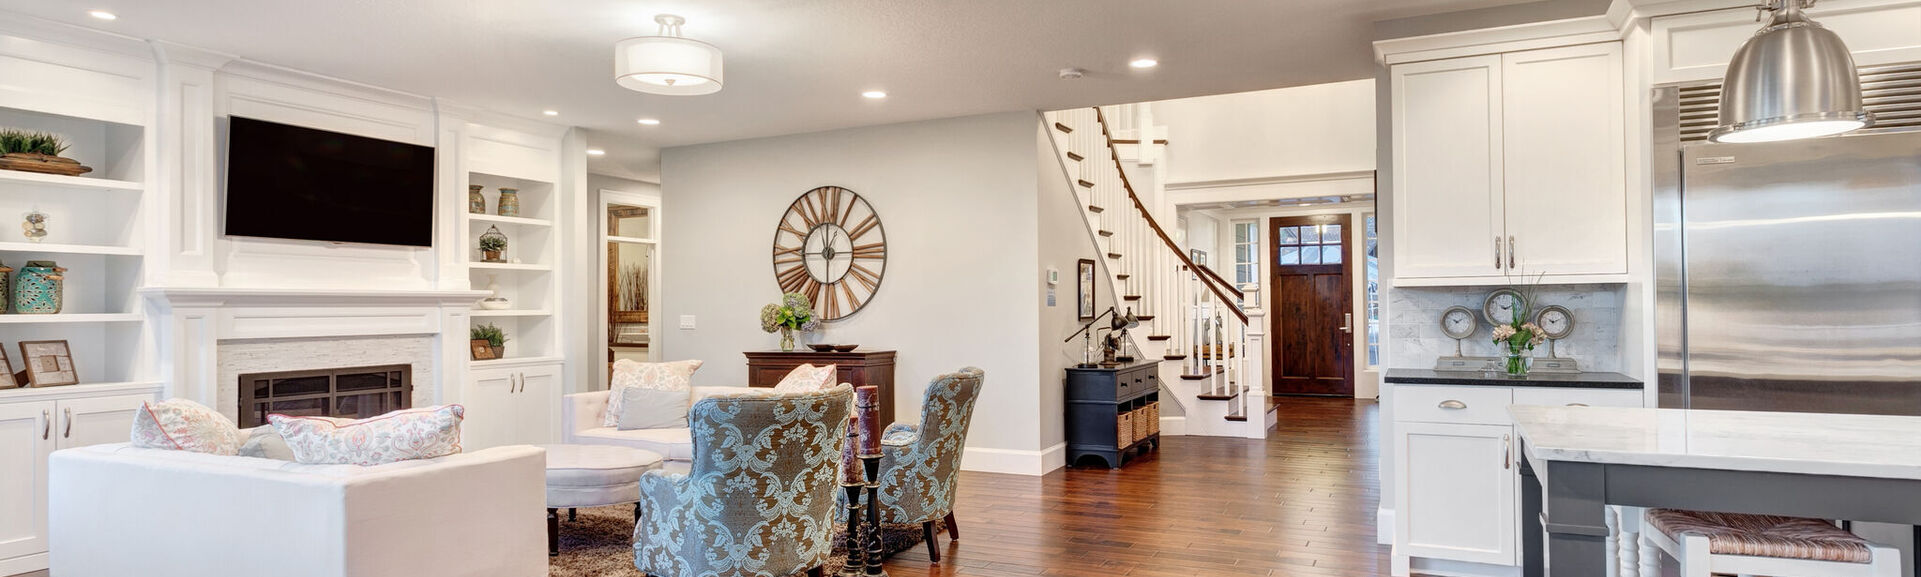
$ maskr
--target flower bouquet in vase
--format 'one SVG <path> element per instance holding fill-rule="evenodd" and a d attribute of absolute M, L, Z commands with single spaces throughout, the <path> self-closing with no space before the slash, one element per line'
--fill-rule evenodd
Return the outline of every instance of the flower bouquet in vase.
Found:
<path fill-rule="evenodd" d="M 811 332 L 819 328 L 819 322 L 806 296 L 799 293 L 785 293 L 780 303 L 766 305 L 761 310 L 760 315 L 761 327 L 764 332 L 771 333 L 779 332 L 781 336 L 780 346 L 783 352 L 790 352 L 794 350 L 794 331 Z"/>
<path fill-rule="evenodd" d="M 1492 330 L 1492 339 L 1502 356 L 1502 371 L 1509 378 L 1525 378 L 1531 368 L 1533 358 L 1530 351 L 1546 340 L 1546 333 L 1541 327 L 1530 321 L 1535 293 L 1533 283 L 1510 288 L 1516 297 L 1512 300 L 1511 315 L 1505 322 L 1497 323 Z"/>

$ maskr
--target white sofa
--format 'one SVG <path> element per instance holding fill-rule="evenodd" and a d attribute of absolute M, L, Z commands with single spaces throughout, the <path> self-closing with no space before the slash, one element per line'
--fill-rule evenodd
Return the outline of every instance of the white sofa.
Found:
<path fill-rule="evenodd" d="M 390 577 L 545 576 L 548 570 L 544 500 L 544 450 L 527 446 L 502 447 L 438 458 L 365 467 L 350 465 L 306 465 L 278 460 L 149 449 L 115 443 L 53 452 L 49 468 L 50 574 L 72 577 L 106 576 L 199 577 L 214 575 L 272 575 L 278 577 Z"/>
<path fill-rule="evenodd" d="M 602 425 L 609 397 L 608 390 L 568 395 L 563 406 L 563 442 L 570 444 L 612 445 L 652 451 L 671 461 L 687 462 L 691 460 L 692 448 L 691 434 L 688 428 L 620 430 Z M 761 388 L 712 386 L 692 387 L 691 405 L 709 396 L 724 394 L 766 394 L 770 389 Z"/>

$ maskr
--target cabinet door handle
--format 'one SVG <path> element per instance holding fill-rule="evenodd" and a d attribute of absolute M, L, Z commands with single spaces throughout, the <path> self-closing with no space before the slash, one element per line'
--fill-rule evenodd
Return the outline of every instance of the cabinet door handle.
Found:
<path fill-rule="evenodd" d="M 52 418 L 49 410 L 43 410 L 42 412 L 43 422 L 43 432 L 42 439 L 46 440 L 50 439 L 51 423 Z"/>
<path fill-rule="evenodd" d="M 1516 254 L 1518 251 L 1518 239 L 1514 236 L 1509 236 L 1507 249 L 1508 267 L 1510 270 L 1517 269 Z"/>
<path fill-rule="evenodd" d="M 1452 399 L 1443 401 L 1438 404 L 1438 408 L 1453 410 L 1459 410 L 1466 409 L 1467 407 L 1466 403 L 1458 400 L 1450 400 Z"/>
<path fill-rule="evenodd" d="M 516 373 L 510 376 L 514 384 L 512 391 L 515 393 L 521 392 L 524 381 L 521 380 L 521 373 Z"/>
<path fill-rule="evenodd" d="M 1511 435 L 1503 434 L 1503 469 L 1511 469 L 1512 463 L 1512 456 Z"/>
<path fill-rule="evenodd" d="M 63 410 L 65 421 L 65 425 L 63 433 L 63 438 L 70 438 L 73 422 L 71 408 L 64 408 Z"/>
<path fill-rule="evenodd" d="M 1494 237 L 1494 263 L 1497 269 L 1497 270 L 1503 268 L 1503 242 L 1501 237 L 1498 235 Z"/>
<path fill-rule="evenodd" d="M 1569 403 L 1565 406 L 1574 407 L 1587 407 L 1590 405 L 1583 403 Z"/>

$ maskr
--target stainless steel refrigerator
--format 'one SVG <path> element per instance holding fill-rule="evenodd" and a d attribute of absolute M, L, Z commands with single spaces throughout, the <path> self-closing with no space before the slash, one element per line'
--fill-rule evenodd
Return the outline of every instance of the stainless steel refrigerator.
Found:
<path fill-rule="evenodd" d="M 1764 144 L 1714 144 L 1700 138 L 1713 121 L 1713 87 L 1658 89 L 1655 96 L 1654 215 L 1657 313 L 1661 406 L 1684 408 L 1921 415 L 1921 133 L 1892 121 L 1889 128 L 1837 137 Z"/>

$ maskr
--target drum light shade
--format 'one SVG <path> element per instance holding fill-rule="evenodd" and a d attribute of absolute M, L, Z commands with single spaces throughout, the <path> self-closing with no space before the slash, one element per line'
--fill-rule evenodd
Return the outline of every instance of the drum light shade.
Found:
<path fill-rule="evenodd" d="M 710 94 L 721 90 L 723 83 L 722 52 L 716 47 L 707 43 L 681 37 L 680 28 L 684 20 L 678 16 L 660 15 L 654 19 L 661 25 L 659 35 L 624 39 L 615 45 L 616 82 L 622 87 L 645 93 L 667 95 L 695 95 Z"/>
<path fill-rule="evenodd" d="M 1872 125 L 1874 115 L 1864 109 L 1858 73 L 1850 53 L 1838 35 L 1804 16 L 1799 0 L 1777 0 L 1785 3 L 1775 11 L 1771 20 L 1736 52 L 1725 74 L 1719 107 L 1719 126 L 1708 135 L 1713 142 L 1738 143 L 1779 141 L 1840 134 Z"/>

